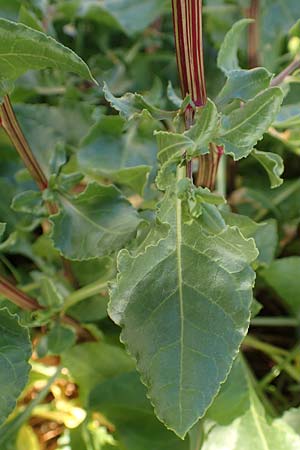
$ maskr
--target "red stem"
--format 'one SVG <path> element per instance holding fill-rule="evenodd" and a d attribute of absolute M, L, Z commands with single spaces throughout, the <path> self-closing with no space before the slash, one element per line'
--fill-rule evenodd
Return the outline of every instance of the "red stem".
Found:
<path fill-rule="evenodd" d="M 249 27 L 248 51 L 249 63 L 249 67 L 252 68 L 259 66 L 259 51 L 258 53 L 260 36 L 259 35 L 259 27 L 260 5 L 260 0 L 251 0 L 251 3 L 249 11 L 249 17 L 255 20 L 255 22 L 251 23 Z"/>
<path fill-rule="evenodd" d="M 14 112 L 8 95 L 6 95 L 0 107 L 1 116 L 1 120 L 0 124 L 6 133 L 19 154 L 25 165 L 33 178 L 36 182 L 39 188 L 42 190 L 46 189 L 48 185 L 47 179 L 33 153 L 22 131 Z"/>
<path fill-rule="evenodd" d="M 25 310 L 32 311 L 44 310 L 45 308 L 38 303 L 37 300 L 29 296 L 22 291 L 5 278 L 0 275 L 0 293 L 7 299 L 21 308 Z M 94 336 L 86 329 L 81 326 L 80 323 L 71 317 L 66 315 L 61 317 L 63 322 L 72 326 L 76 331 L 78 336 L 81 340 L 88 341 L 95 341 Z"/>

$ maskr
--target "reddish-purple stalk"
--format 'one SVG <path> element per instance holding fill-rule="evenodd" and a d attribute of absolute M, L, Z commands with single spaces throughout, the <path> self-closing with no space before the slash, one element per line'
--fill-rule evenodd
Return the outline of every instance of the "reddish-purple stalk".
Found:
<path fill-rule="evenodd" d="M 201 107 L 205 106 L 207 99 L 204 69 L 204 59 L 202 29 L 202 0 L 172 0 L 174 33 L 175 41 L 177 63 L 180 81 L 182 97 L 184 98 L 189 94 L 195 107 Z M 210 153 L 199 157 L 199 169 L 197 179 L 197 184 L 208 187 L 212 189 L 214 187 L 218 164 L 220 159 L 220 152 L 213 143 L 210 146 Z M 185 112 L 185 128 L 188 129 L 193 125 L 195 111 L 193 105 L 188 105 Z M 187 162 L 187 176 L 192 178 L 191 162 Z"/>
<path fill-rule="evenodd" d="M 251 0 L 249 11 L 249 18 L 254 19 L 254 22 L 250 24 L 249 28 L 248 49 L 249 67 L 252 68 L 258 67 L 260 63 L 259 58 L 259 42 L 260 38 L 259 31 L 259 27 L 260 5 L 260 0 Z"/>
<path fill-rule="evenodd" d="M 5 95 L 3 101 L 3 102 L 0 106 L 1 117 L 0 124 L 8 136 L 28 170 L 40 189 L 43 191 L 48 187 L 48 183 L 47 179 L 33 153 L 24 135 L 16 117 L 8 95 Z"/>
<path fill-rule="evenodd" d="M 40 311 L 46 309 L 38 303 L 37 300 L 29 296 L 21 290 L 15 286 L 7 279 L 0 275 L 0 294 L 22 309 L 29 311 Z M 66 315 L 61 317 L 61 321 L 71 326 L 75 329 L 80 340 L 89 341 L 94 341 L 95 339 L 93 335 L 86 329 L 81 326 L 80 323 L 71 317 Z"/>

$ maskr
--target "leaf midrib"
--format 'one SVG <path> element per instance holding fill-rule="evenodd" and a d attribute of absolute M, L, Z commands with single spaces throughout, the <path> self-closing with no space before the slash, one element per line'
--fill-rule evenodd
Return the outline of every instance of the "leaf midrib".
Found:
<path fill-rule="evenodd" d="M 176 243 L 177 261 L 178 283 L 179 302 L 180 310 L 180 324 L 181 328 L 180 333 L 180 363 L 179 386 L 179 400 L 180 422 L 180 427 L 182 427 L 182 387 L 183 365 L 183 349 L 184 327 L 184 319 L 183 296 L 183 290 L 182 286 L 183 282 L 182 273 L 182 256 L 181 252 L 182 240 L 182 225 L 181 221 L 182 217 L 182 209 L 181 200 L 177 198 L 176 203 Z M 179 172 L 182 169 L 178 169 Z"/>

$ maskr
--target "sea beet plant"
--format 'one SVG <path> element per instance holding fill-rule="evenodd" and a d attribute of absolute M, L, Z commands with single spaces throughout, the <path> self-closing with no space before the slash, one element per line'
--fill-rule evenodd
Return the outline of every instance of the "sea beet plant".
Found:
<path fill-rule="evenodd" d="M 300 56 L 299 7 L 294 0 L 287 0 L 283 12 L 281 2 L 265 0 L 204 2 L 198 0 L 94 2 L 58 0 L 54 1 L 0 2 L 0 153 L 1 157 L 0 182 L 2 197 L 0 208 L 0 441 L 1 449 L 62 450 L 166 450 L 281 450 L 300 449 L 299 422 L 299 313 L 300 309 L 299 202 L 299 137 L 300 115 L 299 78 Z"/>

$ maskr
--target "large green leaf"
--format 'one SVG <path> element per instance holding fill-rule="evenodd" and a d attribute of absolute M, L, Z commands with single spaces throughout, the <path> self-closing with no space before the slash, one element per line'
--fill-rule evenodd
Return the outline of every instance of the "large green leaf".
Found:
<path fill-rule="evenodd" d="M 13 410 L 16 404 L 18 398 L 27 383 L 30 367 L 28 361 L 31 355 L 31 344 L 29 334 L 27 329 L 19 324 L 17 315 L 11 315 L 7 309 L 0 309 L 0 325 L 1 329 L 0 340 L 0 398 L 1 405 L 0 414 L 0 426 Z"/>
<path fill-rule="evenodd" d="M 294 314 L 298 316 L 300 311 L 300 280 L 299 276 L 300 272 L 300 257 L 296 256 L 290 256 L 292 257 L 280 258 L 273 262 L 267 269 L 263 270 L 261 274 L 271 288 L 272 287 L 285 302 Z"/>
<path fill-rule="evenodd" d="M 189 450 L 188 441 L 182 441 L 177 438 L 160 423 L 154 415 L 150 404 L 146 397 L 146 389 L 141 383 L 136 372 L 130 372 L 115 377 L 102 383 L 97 385 L 92 391 L 89 398 L 89 406 L 92 411 L 100 411 L 110 421 L 116 426 L 116 432 L 114 436 L 117 442 L 117 448 L 121 450 Z"/>
<path fill-rule="evenodd" d="M 188 223 L 183 222 L 182 200 L 177 199 L 172 186 L 165 196 L 159 215 L 160 220 L 169 224 L 170 230 L 168 237 L 151 246 L 147 246 L 144 252 L 132 257 L 125 249 L 119 255 L 119 273 L 117 283 L 112 291 L 109 313 L 113 320 L 123 328 L 121 339 L 135 359 L 143 381 L 148 388 L 148 394 L 160 420 L 182 437 L 205 412 L 227 376 L 242 340 L 248 329 L 254 273 L 249 264 L 257 257 L 257 251 L 252 239 L 246 240 L 236 227 L 227 227 L 215 206 L 203 204 L 203 212 L 199 219 Z"/>
<path fill-rule="evenodd" d="M 141 138 L 134 137 L 124 134 L 123 130 L 124 126 L 123 120 L 117 116 L 104 116 L 90 131 L 81 144 L 78 154 L 78 163 L 81 170 L 85 173 L 94 177 L 98 177 L 107 178 L 117 183 L 128 186 L 136 192 L 142 195 L 152 164 L 154 164 L 156 153 L 154 143 Z"/>
<path fill-rule="evenodd" d="M 93 80 L 92 76 L 87 66 L 80 57 L 71 50 L 56 41 L 52 38 L 38 31 L 32 29 L 23 24 L 19 24 L 0 18 L 0 93 L 5 93 L 4 84 L 8 81 L 13 81 L 28 70 L 33 69 L 38 69 L 53 68 L 68 72 L 74 72 L 87 79 Z"/>
<path fill-rule="evenodd" d="M 263 135 L 272 123 L 278 112 L 283 99 L 283 95 L 281 89 L 277 88 L 269 88 L 264 91 L 245 104 L 242 108 L 235 110 L 226 116 L 223 116 L 217 142 L 225 147 L 225 152 L 233 156 L 235 160 L 246 157 L 252 150 L 258 141 L 262 139 Z"/>
<path fill-rule="evenodd" d="M 108 186 L 100 185 L 96 183 L 90 183 L 84 192 L 75 197 L 72 197 L 66 194 L 60 196 L 60 200 L 61 208 L 58 214 L 51 216 L 51 220 L 53 224 L 53 231 L 51 236 L 55 247 L 64 255 L 70 259 L 79 260 L 87 260 L 105 255 L 121 248 L 133 235 L 140 221 L 140 219 L 136 211 L 122 195 L 120 191 L 112 185 Z"/>

